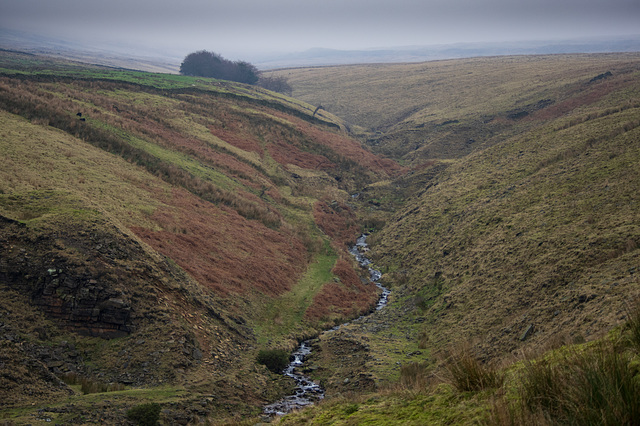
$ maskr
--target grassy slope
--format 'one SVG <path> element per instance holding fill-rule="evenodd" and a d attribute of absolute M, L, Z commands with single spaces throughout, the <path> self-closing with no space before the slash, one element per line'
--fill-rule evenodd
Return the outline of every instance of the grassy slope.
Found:
<path fill-rule="evenodd" d="M 248 86 L 214 79 L 184 76 L 165 73 L 153 73 L 123 68 L 117 68 L 92 65 L 83 62 L 67 61 L 48 57 L 8 52 L 3 52 L 3 59 L 0 71 L 4 74 L 15 76 L 46 77 L 55 76 L 59 78 L 68 78 L 76 80 L 99 80 L 123 82 L 167 90 L 181 90 L 190 89 L 194 91 L 205 91 L 235 98 L 243 98 L 269 104 L 273 107 L 280 109 L 286 109 L 291 113 L 298 113 L 304 116 L 309 116 L 314 112 L 315 107 L 299 100 L 253 86 Z M 341 119 L 324 111 L 314 114 L 321 120 L 339 127 L 343 124 Z"/>
<path fill-rule="evenodd" d="M 617 76 L 635 72 L 638 54 L 616 55 L 568 55 L 477 58 L 406 64 L 386 64 L 307 68 L 273 71 L 274 75 L 286 76 L 294 90 L 293 96 L 313 104 L 321 104 L 329 111 L 364 129 L 368 142 L 374 150 L 404 160 L 409 164 L 416 164 L 433 159 L 457 158 L 502 140 L 505 136 L 521 133 L 531 126 L 519 119 L 511 119 L 550 105 L 562 109 L 561 114 L 566 112 L 566 101 L 579 95 L 587 95 L 582 83 L 608 71 Z"/>
<path fill-rule="evenodd" d="M 3 131 L 2 148 L 5 167 L 2 171 L 3 192 L 0 198 L 2 215 L 25 223 L 27 228 L 3 227 L 3 270 L 29 274 L 23 283 L 2 281 L 3 312 L 5 336 L 23 351 L 20 356 L 38 366 L 55 365 L 52 370 L 61 377 L 64 372 L 75 371 L 100 383 L 124 381 L 133 385 L 153 388 L 163 384 L 172 384 L 170 401 L 186 405 L 200 393 L 195 385 L 202 382 L 220 382 L 219 391 L 236 404 L 240 403 L 227 383 L 236 383 L 234 371 L 252 364 L 245 351 L 252 341 L 251 332 L 234 324 L 237 313 L 223 306 L 219 297 L 209 292 L 145 245 L 141 246 L 126 224 L 132 223 L 156 226 L 150 217 L 155 210 L 166 206 L 157 198 L 158 194 L 172 194 L 171 186 L 118 158 L 103 152 L 59 131 L 31 124 L 23 119 L 2 111 L 1 118 Z M 51 265 L 62 269 L 68 278 L 87 276 L 133 306 L 132 334 L 116 339 L 87 338 L 67 331 L 61 322 L 30 305 L 28 295 L 44 280 Z M 47 387 L 59 388 L 57 380 L 48 377 L 25 389 L 34 373 L 25 372 L 3 384 L 5 408 L 31 404 L 36 394 L 40 404 L 60 400 L 60 392 L 46 392 Z M 121 395 L 122 403 L 116 401 L 112 421 L 123 414 L 125 407 L 138 402 L 137 390 Z M 249 379 L 244 404 L 256 397 L 254 385 L 262 389 L 267 378 L 257 374 Z M 83 415 L 92 397 L 78 397 L 60 402 L 80 405 L 66 419 Z M 83 356 L 79 359 L 57 361 L 56 352 L 70 352 L 65 342 L 71 342 Z M 4 368 L 10 368 L 16 362 L 10 345 L 3 348 Z M 195 348 L 206 354 L 201 358 L 193 358 Z M 99 416 L 111 410 L 106 408 L 90 415 Z M 15 268 L 26 261 L 27 272 Z M 154 361 L 153 373 L 149 374 L 147 364 Z M 224 370 L 231 372 L 217 377 L 214 372 Z M 24 293 L 19 295 L 14 292 L 17 285 Z M 5 412 L 10 416 L 21 411 Z"/>
<path fill-rule="evenodd" d="M 434 365 L 446 357 L 446 351 L 468 341 L 474 353 L 485 361 L 508 363 L 521 353 L 539 353 L 550 347 L 600 338 L 624 320 L 626 303 L 637 297 L 640 237 L 637 165 L 640 161 L 640 92 L 637 55 L 607 55 L 485 59 L 391 66 L 408 73 L 408 68 L 431 70 L 447 67 L 451 87 L 430 98 L 438 123 L 448 119 L 471 122 L 481 116 L 492 117 L 494 125 L 503 125 L 491 136 L 492 142 L 466 154 L 434 175 L 432 167 L 415 171 L 404 180 L 373 186 L 363 193 L 371 210 L 380 211 L 375 202 L 391 198 L 394 189 L 413 194 L 379 233 L 371 237 L 374 259 L 395 291 L 387 311 L 360 324 L 351 324 L 336 335 L 323 336 L 317 345 L 315 374 L 327 383 L 334 395 L 358 389 L 349 385 L 359 377 L 335 366 L 348 360 L 378 383 L 403 379 L 401 365 Z M 383 409 L 386 421 L 464 423 L 492 416 L 489 394 L 459 394 L 420 386 L 408 393 L 395 391 L 339 401 L 282 422 L 308 421 L 319 424 L 348 424 L 379 420 Z M 406 83 L 402 77 L 391 84 L 386 66 L 291 70 L 292 81 L 310 92 L 306 98 L 311 101 L 323 75 L 333 75 L 336 91 L 341 77 L 347 76 L 345 91 L 359 90 L 353 81 L 385 82 L 397 88 Z M 551 97 L 553 104 L 531 109 L 519 119 L 509 119 L 506 113 Z M 498 71 L 499 77 L 493 80 L 493 73 L 477 79 L 473 91 L 465 76 L 482 69 Z M 365 102 L 352 93 L 353 105 L 343 107 L 356 114 L 359 109 L 375 108 L 378 102 Z M 358 343 L 365 345 L 359 357 L 330 354 Z M 536 86 L 529 86 L 532 75 L 545 76 Z M 410 78 L 428 80 L 432 74 L 408 74 Z M 597 76 L 611 69 L 613 75 L 592 81 Z M 318 73 L 311 79 L 296 81 L 306 73 Z M 463 99 L 448 96 L 457 87 Z M 441 413 L 442 419 L 427 418 L 428 413 Z M 501 93 L 494 99 L 481 94 Z M 500 71 L 509 62 L 508 73 Z M 508 421 L 498 415 L 493 421 Z"/>
<path fill-rule="evenodd" d="M 636 296 L 639 238 L 637 193 L 640 180 L 636 166 L 640 158 L 638 110 L 636 106 L 565 128 L 571 119 L 566 118 L 519 137 L 515 137 L 449 167 L 433 186 L 412 200 L 379 237 L 378 262 L 406 272 L 408 303 L 415 302 L 425 310 L 420 315 L 430 319 L 424 327 L 436 347 L 455 338 L 463 340 L 473 338 L 482 340 L 487 356 L 498 356 L 517 350 L 522 344 L 519 339 L 527 327 L 534 325 L 536 333 L 526 341 L 540 344 L 554 337 L 596 336 L 618 323 L 625 301 Z M 576 113 L 582 118 L 608 107 L 603 104 Z M 624 89 L 631 100 L 638 97 L 638 85 Z"/>
<path fill-rule="evenodd" d="M 29 342 L 29 355 L 38 365 L 38 350 L 54 336 L 61 342 L 73 341 L 91 361 L 90 369 L 80 360 L 47 361 L 59 376 L 75 362 L 79 374 L 116 382 L 128 374 L 136 385 L 156 386 L 162 382 L 173 386 L 174 414 L 246 413 L 275 398 L 284 386 L 265 369 L 254 364 L 258 346 L 292 347 L 296 339 L 310 334 L 335 317 L 304 316 L 299 301 L 312 308 L 325 282 L 341 279 L 331 271 L 344 250 L 344 237 L 358 232 L 347 209 L 336 209 L 329 201 L 348 199 L 348 192 L 370 179 L 401 171 L 393 162 L 375 157 L 335 129 L 327 119 L 312 119 L 313 107 L 268 92 L 217 81 L 89 67 L 5 53 L 0 94 L 2 99 L 0 209 L 4 221 L 2 298 L 16 301 L 4 318 L 11 318 L 29 304 L 27 299 L 12 296 L 18 287 L 26 294 L 42 291 L 39 286 L 73 278 L 89 285 L 100 285 L 132 307 L 131 334 L 105 343 L 71 334 L 63 327 L 83 325 L 68 316 L 55 317 L 56 305 L 66 306 L 81 297 L 72 290 L 59 290 L 49 308 L 45 331 L 32 329 L 16 321 L 6 321 L 14 343 Z M 376 289 L 338 285 L 342 298 L 333 302 L 340 315 L 352 316 L 371 302 Z M 54 281 L 47 273 L 48 244 L 53 244 L 62 275 Z M 187 409 L 193 400 L 210 394 L 213 387 L 217 393 L 206 409 Z M 106 409 L 116 417 L 137 400 L 132 390 L 115 409 Z M 30 402 L 27 388 L 17 388 L 8 407 Z M 15 360 L 12 344 L 3 346 L 6 368 Z M 42 402 L 58 399 L 66 392 L 64 386 L 42 398 Z M 275 330 L 265 328 L 274 311 L 282 318 Z M 42 389 L 57 381 L 50 375 L 38 382 Z M 86 415 L 87 396 L 73 415 Z M 27 277 L 20 264 L 41 271 Z M 145 359 L 155 363 L 154 374 L 149 375 Z M 102 235 L 95 247 L 87 240 Z M 87 273 L 105 279 L 88 279 Z M 37 309 L 29 315 L 40 319 Z M 4 415 L 25 414 L 14 410 Z M 123 352 L 130 360 L 122 364 Z"/>

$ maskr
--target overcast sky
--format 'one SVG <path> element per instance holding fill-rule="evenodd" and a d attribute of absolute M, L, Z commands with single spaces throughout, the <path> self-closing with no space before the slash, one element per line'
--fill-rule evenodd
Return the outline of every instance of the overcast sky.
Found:
<path fill-rule="evenodd" d="M 219 53 L 230 59 L 237 59 L 260 52 L 300 51 L 315 47 L 351 49 L 415 45 L 445 44 L 461 42 L 539 40 L 596 36 L 640 34 L 640 0 L 316 0 L 7 0 L 0 0 L 0 29 L 19 30 L 95 43 L 124 43 L 135 48 L 143 46 L 178 53 L 204 49 Z"/>

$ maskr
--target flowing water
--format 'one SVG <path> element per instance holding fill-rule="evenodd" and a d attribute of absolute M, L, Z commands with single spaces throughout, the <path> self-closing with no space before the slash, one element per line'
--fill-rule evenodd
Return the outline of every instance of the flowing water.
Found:
<path fill-rule="evenodd" d="M 319 385 L 301 372 L 304 365 L 304 360 L 311 352 L 308 341 L 303 341 L 299 347 L 291 356 L 291 362 L 283 373 L 286 377 L 290 377 L 296 382 L 295 393 L 264 407 L 264 413 L 268 415 L 284 415 L 294 410 L 299 409 L 312 404 L 324 398 L 324 389 Z M 366 242 L 366 235 L 362 235 L 357 239 L 356 243 L 349 251 L 356 259 L 361 266 L 368 269 L 370 276 L 370 281 L 382 290 L 381 295 L 377 303 L 375 310 L 380 310 L 387 304 L 390 291 L 379 283 L 381 276 L 381 272 L 370 267 L 372 262 L 365 255 L 368 250 L 368 246 Z M 328 330 L 328 332 L 338 330 L 340 327 L 350 323 L 346 323 Z M 369 314 L 366 314 L 353 321 L 357 321 Z"/>
<path fill-rule="evenodd" d="M 390 291 L 379 283 L 381 276 L 381 272 L 370 267 L 372 263 L 365 255 L 368 250 L 368 246 L 366 242 L 366 235 L 362 235 L 356 240 L 356 244 L 349 251 L 356 259 L 360 265 L 360 266 L 368 269 L 370 276 L 370 281 L 380 288 L 382 292 L 376 306 L 376 310 L 379 310 L 387 304 Z"/>
<path fill-rule="evenodd" d="M 318 384 L 298 371 L 302 368 L 305 357 L 311 353 L 311 351 L 307 341 L 304 341 L 299 347 L 291 356 L 292 360 L 284 371 L 284 375 L 291 378 L 296 382 L 295 393 L 264 407 L 264 413 L 270 415 L 283 415 L 292 411 L 307 406 L 324 398 L 324 389 Z"/>

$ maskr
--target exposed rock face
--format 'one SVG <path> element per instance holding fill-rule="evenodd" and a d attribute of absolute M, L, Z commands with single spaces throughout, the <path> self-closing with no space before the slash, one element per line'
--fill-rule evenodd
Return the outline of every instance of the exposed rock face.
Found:
<path fill-rule="evenodd" d="M 111 290 L 94 279 L 65 273 L 63 269 L 47 269 L 48 276 L 40 277 L 38 283 L 32 289 L 32 298 L 34 305 L 39 306 L 53 317 L 63 320 L 70 327 L 75 329 L 78 333 L 104 337 L 117 337 L 127 334 L 130 330 L 131 306 L 123 299 L 123 295 Z"/>
<path fill-rule="evenodd" d="M 33 305 L 38 307 L 51 318 L 59 321 L 66 327 L 80 334 L 110 338 L 123 336 L 131 332 L 132 320 L 132 308 L 127 296 L 118 288 L 124 284 L 118 282 L 118 276 L 110 271 L 110 263 L 122 255 L 106 249 L 104 244 L 94 244 L 91 240 L 100 239 L 97 235 L 84 232 L 69 231 L 67 235 L 38 233 L 37 237 L 26 226 L 4 217 L 0 223 L 0 280 L 9 287 L 29 296 Z"/>

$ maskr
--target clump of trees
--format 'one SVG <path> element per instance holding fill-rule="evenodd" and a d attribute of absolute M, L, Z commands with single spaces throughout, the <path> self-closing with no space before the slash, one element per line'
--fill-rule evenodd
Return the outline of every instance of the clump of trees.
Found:
<path fill-rule="evenodd" d="M 201 50 L 187 55 L 180 66 L 180 74 L 190 76 L 208 77 L 254 85 L 258 85 L 266 89 L 290 95 L 293 92 L 285 77 L 269 77 L 261 76 L 257 68 L 249 62 L 243 61 L 231 61 L 224 58 L 217 53 Z"/>
<path fill-rule="evenodd" d="M 180 73 L 184 75 L 207 77 L 234 81 L 249 84 L 256 84 L 259 79 L 259 74 L 257 68 L 253 65 L 245 61 L 231 61 L 224 58 L 218 54 L 204 50 L 191 53 L 186 56 L 180 67 Z"/>

